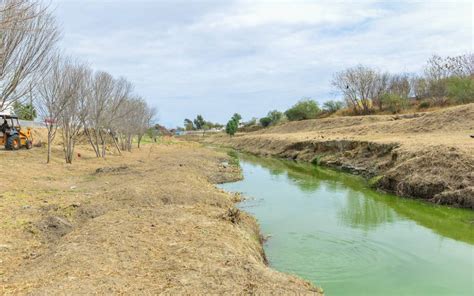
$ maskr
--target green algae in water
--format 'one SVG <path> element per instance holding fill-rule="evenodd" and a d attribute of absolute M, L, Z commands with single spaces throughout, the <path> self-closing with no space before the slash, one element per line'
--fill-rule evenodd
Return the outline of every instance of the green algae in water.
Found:
<path fill-rule="evenodd" d="M 264 234 L 272 236 L 264 247 L 271 265 L 278 270 L 298 275 L 322 287 L 328 295 L 473 295 L 474 259 L 474 211 L 446 207 L 380 193 L 371 189 L 365 180 L 351 175 L 307 164 L 243 155 L 239 155 L 244 177 L 242 181 L 221 185 L 225 190 L 241 192 L 251 198 L 241 203 L 240 207 L 256 216 Z"/>

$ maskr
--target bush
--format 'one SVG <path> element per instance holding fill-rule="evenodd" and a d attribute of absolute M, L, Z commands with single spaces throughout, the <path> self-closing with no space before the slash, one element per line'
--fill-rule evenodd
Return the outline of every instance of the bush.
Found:
<path fill-rule="evenodd" d="M 257 119 L 255 118 L 253 118 L 248 121 L 243 123 L 243 127 L 249 127 L 253 126 L 257 124 Z"/>
<path fill-rule="evenodd" d="M 276 124 L 282 119 L 283 115 L 283 113 L 276 110 L 273 110 L 268 112 L 267 117 L 270 118 L 271 122 L 271 124 L 275 125 Z"/>
<path fill-rule="evenodd" d="M 447 84 L 447 91 L 448 97 L 454 101 L 455 103 L 462 104 L 474 102 L 474 79 L 468 78 L 453 77 L 448 79 Z"/>
<path fill-rule="evenodd" d="M 406 108 L 408 104 L 408 100 L 407 99 L 400 96 L 393 94 L 389 94 L 387 93 L 381 96 L 382 103 L 385 107 L 388 110 L 393 113 L 398 113 L 402 110 Z"/>
<path fill-rule="evenodd" d="M 428 101 L 424 101 L 420 103 L 418 107 L 420 109 L 426 109 L 430 107 L 430 103 Z"/>
<path fill-rule="evenodd" d="M 13 105 L 14 113 L 22 120 L 28 120 L 32 121 L 36 118 L 37 114 L 36 110 L 33 104 L 32 103 L 22 104 L 23 103 L 16 101 Z"/>
<path fill-rule="evenodd" d="M 232 119 L 230 120 L 229 120 L 226 126 L 226 133 L 230 135 L 231 136 L 233 136 L 236 132 L 238 128 L 238 124 L 236 120 Z"/>
<path fill-rule="evenodd" d="M 320 113 L 321 111 L 318 105 L 314 100 L 308 99 L 304 99 L 302 100 L 301 100 L 291 108 L 286 111 L 285 114 L 289 121 L 294 121 L 309 119 L 313 119 L 317 117 Z"/>
<path fill-rule="evenodd" d="M 339 101 L 331 100 L 330 101 L 326 101 L 323 105 L 323 110 L 329 113 L 334 113 L 343 108 L 343 102 Z"/>
<path fill-rule="evenodd" d="M 272 123 L 272 119 L 269 117 L 264 117 L 260 119 L 260 123 L 262 126 L 263 127 L 267 127 Z"/>

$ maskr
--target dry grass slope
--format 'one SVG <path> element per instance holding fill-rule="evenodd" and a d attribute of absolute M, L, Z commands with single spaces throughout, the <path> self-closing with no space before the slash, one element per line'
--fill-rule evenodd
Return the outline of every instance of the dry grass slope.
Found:
<path fill-rule="evenodd" d="M 72 166 L 63 164 L 59 147 L 55 147 L 53 163 L 45 166 L 45 150 L 39 148 L 14 152 L 0 150 L 2 173 L 2 192 L 0 196 L 0 295 L 122 294 L 146 295 L 155 294 L 318 294 L 318 289 L 303 280 L 273 270 L 266 266 L 257 223 L 252 217 L 234 209 L 234 196 L 215 188 L 214 183 L 240 179 L 240 170 L 236 167 L 226 164 L 229 160 L 227 155 L 201 147 L 195 144 L 171 142 L 167 144 L 150 145 L 120 157 L 111 155 L 107 160 L 96 159 L 89 147 L 79 146 L 80 156 Z"/>

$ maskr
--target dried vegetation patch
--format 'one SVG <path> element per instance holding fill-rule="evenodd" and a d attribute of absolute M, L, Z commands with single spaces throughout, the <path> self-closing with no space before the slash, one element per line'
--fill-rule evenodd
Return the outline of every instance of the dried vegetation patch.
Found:
<path fill-rule="evenodd" d="M 301 279 L 274 271 L 267 266 L 256 221 L 245 213 L 234 208 L 235 197 L 215 187 L 214 183 L 240 179 L 240 169 L 233 165 L 226 154 L 206 149 L 197 144 L 171 142 L 159 145 L 149 145 L 122 156 L 111 156 L 104 160 L 95 158 L 87 146 L 78 146 L 80 155 L 72 165 L 63 165 L 61 158 L 55 158 L 50 165 L 44 164 L 45 148 L 12 152 L 0 150 L 3 191 L 0 195 L 0 292 L 7 295 L 28 294 L 44 295 L 65 294 L 234 294 L 317 294 L 318 289 Z M 54 150 L 54 155 L 61 155 L 59 150 Z"/>

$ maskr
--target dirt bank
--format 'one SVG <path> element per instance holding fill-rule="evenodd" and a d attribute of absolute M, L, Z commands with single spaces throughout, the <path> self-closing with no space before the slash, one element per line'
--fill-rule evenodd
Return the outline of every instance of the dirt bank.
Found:
<path fill-rule="evenodd" d="M 442 204 L 474 209 L 474 139 L 470 137 L 474 132 L 474 103 L 445 109 L 429 113 L 423 113 L 399 116 L 394 115 L 354 117 L 339 117 L 293 122 L 255 132 L 235 136 L 231 138 L 223 134 L 205 138 L 204 142 L 228 146 L 255 154 L 282 157 L 335 167 L 368 177 L 375 187 L 401 196 L 419 198 Z"/>
<path fill-rule="evenodd" d="M 123 156 L 111 156 L 106 160 L 96 159 L 88 148 L 80 146 L 78 151 L 81 155 L 72 166 L 63 164 L 58 146 L 54 151 L 53 163 L 45 166 L 45 150 L 40 148 L 12 152 L 1 150 L 0 237 L 0 294 L 40 295 L 69 294 L 268 294 L 318 294 L 316 288 L 303 280 L 273 270 L 266 265 L 257 223 L 254 218 L 234 208 L 235 197 L 216 188 L 212 183 L 225 182 L 240 178 L 240 169 L 231 165 L 227 155 L 204 148 L 196 144 L 170 142 L 158 145 L 150 145 Z"/>

